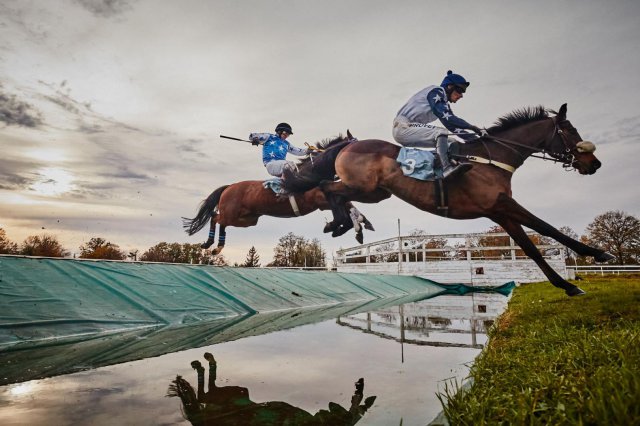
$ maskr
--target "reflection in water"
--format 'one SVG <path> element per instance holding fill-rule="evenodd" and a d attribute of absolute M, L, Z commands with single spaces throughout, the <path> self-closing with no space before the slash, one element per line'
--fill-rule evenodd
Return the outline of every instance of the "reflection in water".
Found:
<path fill-rule="evenodd" d="M 336 321 L 338 325 L 399 342 L 417 345 L 470 348 L 481 349 L 485 340 L 487 331 L 493 324 L 495 319 L 502 310 L 508 299 L 498 294 L 473 294 L 468 297 L 442 296 L 435 300 L 412 303 L 391 308 L 386 308 L 363 314 L 350 314 L 338 317 Z M 487 306 L 491 307 L 487 313 Z"/>
<path fill-rule="evenodd" d="M 302 409 L 280 401 L 273 401 L 257 403 L 250 400 L 248 388 L 237 386 L 228 386 L 218 387 L 215 383 L 217 375 L 217 363 L 212 354 L 207 352 L 203 355 L 209 366 L 209 372 L 207 392 L 205 392 L 205 369 L 199 361 L 192 361 L 191 366 L 197 371 L 197 394 L 187 380 L 178 375 L 169 387 L 167 396 L 181 398 L 183 416 L 195 426 L 216 425 L 288 425 L 333 425 L 337 426 L 355 425 L 375 402 L 376 396 L 368 396 L 362 405 L 364 386 L 364 379 L 360 378 L 355 384 L 355 391 L 351 399 L 351 405 L 349 410 L 334 402 L 329 402 L 329 410 L 319 410 L 314 416 Z"/>

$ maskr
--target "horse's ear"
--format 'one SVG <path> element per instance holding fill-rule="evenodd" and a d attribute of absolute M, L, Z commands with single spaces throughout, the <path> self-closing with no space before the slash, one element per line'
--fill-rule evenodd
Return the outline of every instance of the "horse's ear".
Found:
<path fill-rule="evenodd" d="M 349 129 L 347 129 L 347 137 L 349 140 L 353 139 L 353 138 L 352 134 L 351 134 Z"/>
<path fill-rule="evenodd" d="M 557 119 L 558 121 L 562 121 L 566 120 L 567 105 L 566 103 L 561 106 L 559 111 L 557 115 Z"/>

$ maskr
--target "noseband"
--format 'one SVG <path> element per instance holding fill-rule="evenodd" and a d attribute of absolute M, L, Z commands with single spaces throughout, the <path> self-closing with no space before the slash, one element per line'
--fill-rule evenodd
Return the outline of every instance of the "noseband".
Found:
<path fill-rule="evenodd" d="M 546 160 L 562 163 L 563 168 L 568 171 L 576 170 L 575 164 L 577 163 L 576 155 L 581 153 L 594 152 L 595 150 L 595 146 L 592 142 L 586 141 L 581 141 L 572 146 L 571 145 L 564 130 L 559 127 L 558 123 L 554 121 L 554 129 L 551 135 L 551 142 L 553 142 L 553 138 L 558 135 L 563 143 L 565 149 L 561 152 L 547 151 L 543 148 L 540 152 L 542 152 L 542 157 L 533 155 L 532 156 Z M 547 137 L 543 146 L 547 146 Z M 546 154 L 548 154 L 551 158 L 546 157 Z"/>

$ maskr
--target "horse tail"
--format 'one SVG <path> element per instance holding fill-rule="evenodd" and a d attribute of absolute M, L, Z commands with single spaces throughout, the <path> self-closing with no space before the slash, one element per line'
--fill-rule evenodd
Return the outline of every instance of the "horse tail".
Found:
<path fill-rule="evenodd" d="M 185 379 L 178 375 L 174 381 L 168 386 L 167 397 L 179 397 L 183 405 L 183 412 L 188 419 L 192 419 L 200 413 L 201 409 L 195 390 L 193 388 Z"/>
<path fill-rule="evenodd" d="M 314 158 L 312 167 L 298 171 L 298 172 L 288 169 L 284 169 L 282 187 L 287 191 L 293 193 L 304 192 L 318 186 L 320 182 L 328 180 L 333 181 L 336 173 L 335 166 L 336 159 L 341 150 L 350 144 L 353 140 L 345 140 L 330 147 L 318 156 Z"/>
<path fill-rule="evenodd" d="M 200 205 L 197 215 L 192 219 L 183 217 L 183 228 L 188 235 L 193 235 L 202 229 L 210 220 L 213 216 L 222 194 L 229 185 L 225 185 L 220 187 L 210 194 Z"/>

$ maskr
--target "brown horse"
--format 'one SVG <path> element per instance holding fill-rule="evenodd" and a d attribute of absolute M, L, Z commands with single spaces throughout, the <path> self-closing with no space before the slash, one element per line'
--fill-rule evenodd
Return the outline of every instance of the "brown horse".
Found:
<path fill-rule="evenodd" d="M 334 402 L 329 402 L 329 410 L 323 409 L 313 414 L 282 401 L 269 401 L 257 403 L 250 399 L 248 388 L 237 386 L 217 386 L 215 382 L 217 377 L 217 363 L 212 354 L 207 352 L 204 356 L 209 365 L 208 386 L 205 392 L 205 369 L 197 359 L 190 364 L 197 372 L 197 392 L 188 381 L 179 375 L 169 385 L 167 396 L 180 398 L 182 405 L 181 410 L 186 420 L 197 426 L 214 425 L 218 426 L 233 425 L 303 425 L 310 426 L 317 425 L 352 426 L 358 423 L 375 402 L 376 396 L 364 397 L 364 377 L 355 382 L 355 390 L 351 398 L 351 403 L 348 409 Z"/>
<path fill-rule="evenodd" d="M 583 141 L 578 132 L 566 118 L 567 107 L 564 103 L 557 114 L 542 107 L 527 108 L 515 111 L 499 119 L 496 125 L 488 129 L 490 136 L 460 145 L 456 156 L 474 162 L 473 168 L 465 174 L 446 181 L 447 205 L 444 210 L 440 202 L 442 193 L 435 182 L 417 180 L 405 176 L 396 160 L 401 147 L 381 140 L 363 140 L 344 147 L 336 158 L 335 169 L 342 181 L 339 186 L 329 182 L 317 182 L 324 190 L 337 222 L 345 215 L 344 200 L 358 193 L 369 193 L 384 189 L 422 210 L 456 219 L 489 218 L 501 226 L 540 268 L 554 286 L 564 289 L 569 296 L 584 294 L 582 290 L 566 281 L 551 268 L 526 234 L 522 225 L 554 239 L 582 256 L 593 256 L 598 263 L 610 260 L 614 257 L 598 248 L 588 246 L 565 235 L 524 208 L 512 198 L 511 175 L 528 157 L 542 154 L 543 158 L 559 162 L 565 167 L 576 169 L 580 174 L 591 175 L 602 165 L 594 155 L 595 146 L 590 142 Z M 286 176 L 286 184 L 295 184 L 295 176 Z"/>
<path fill-rule="evenodd" d="M 193 218 L 182 218 L 185 231 L 192 236 L 210 222 L 210 229 L 208 239 L 201 247 L 206 249 L 214 245 L 216 225 L 219 225 L 218 246 L 213 250 L 213 254 L 219 254 L 225 246 L 226 238 L 226 226 L 247 227 L 255 226 L 262 215 L 286 218 L 306 215 L 316 210 L 329 210 L 330 206 L 322 190 L 316 186 L 307 190 L 300 191 L 290 196 L 281 196 L 263 185 L 263 181 L 252 180 L 239 182 L 219 187 L 202 202 L 197 215 Z M 329 174 L 333 177 L 335 173 L 334 165 L 335 157 L 339 152 L 339 148 L 355 140 L 348 131 L 346 139 L 341 136 L 333 140 L 317 143 L 318 147 L 324 150 L 321 154 L 313 154 L 300 161 L 300 166 L 308 164 L 325 175 Z M 374 230 L 370 222 L 349 202 L 345 202 L 346 215 L 341 223 L 327 223 L 326 228 L 334 231 L 334 236 L 341 235 L 355 227 L 357 241 L 363 243 L 362 224 L 365 229 Z M 374 196 L 367 194 L 355 195 L 353 201 L 376 202 L 381 201 L 374 191 Z M 322 160 L 314 161 L 314 156 L 322 156 Z M 324 170 L 325 165 L 333 171 Z"/>

